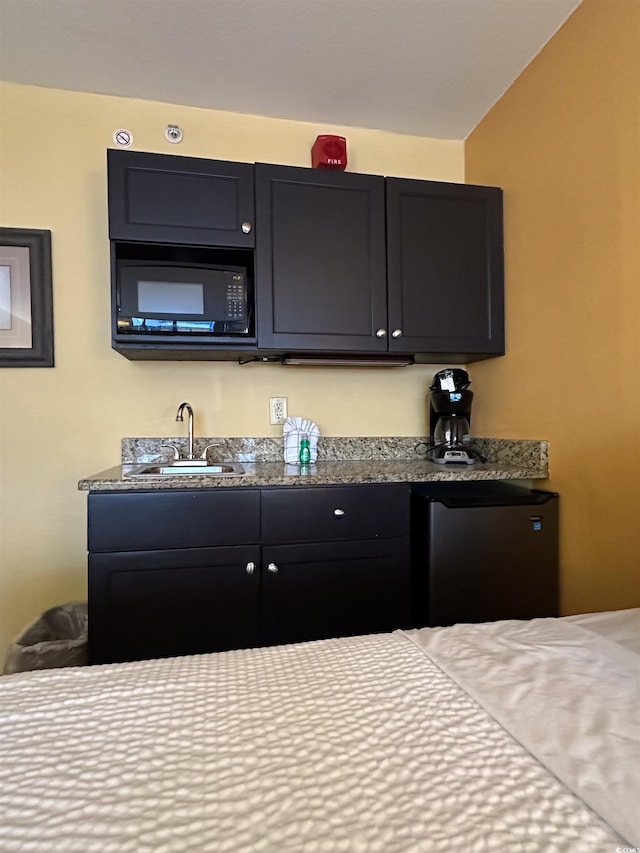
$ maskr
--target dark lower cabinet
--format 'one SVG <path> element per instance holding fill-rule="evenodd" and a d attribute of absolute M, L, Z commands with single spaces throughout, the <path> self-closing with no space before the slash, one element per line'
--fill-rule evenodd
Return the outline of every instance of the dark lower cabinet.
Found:
<path fill-rule="evenodd" d="M 375 540 L 360 542 L 298 544 L 263 548 L 263 572 L 266 566 L 263 582 L 263 640 L 267 645 L 389 631 L 410 625 L 410 595 L 408 566 L 409 538 L 390 540 Z"/>
<path fill-rule="evenodd" d="M 135 660 L 256 646 L 259 642 L 260 577 L 255 571 L 248 573 L 247 566 L 257 565 L 260 549 L 256 546 L 240 546 L 229 548 L 201 548 L 97 554 L 89 554 L 90 647 L 92 663 Z"/>
<path fill-rule="evenodd" d="M 558 495 L 504 483 L 437 483 L 420 486 L 406 483 L 339 486 L 195 489 L 89 493 L 89 654 L 93 664 L 209 652 L 380 632 L 419 626 L 556 616 L 558 611 Z"/>
<path fill-rule="evenodd" d="M 260 576 L 257 567 L 260 554 L 260 493 L 257 489 L 224 489 L 91 492 L 88 499 L 88 572 L 89 656 L 93 664 L 197 653 L 256 645 L 259 639 Z"/>
<path fill-rule="evenodd" d="M 255 489 L 232 488 L 89 493 L 89 653 L 92 664 L 218 651 L 391 630 L 410 625 L 409 485 Z"/>
<path fill-rule="evenodd" d="M 365 485 L 329 486 L 266 489 L 262 491 L 261 510 L 263 589 L 263 639 L 270 644 L 379 632 L 410 626 L 410 488 L 407 484 Z"/>

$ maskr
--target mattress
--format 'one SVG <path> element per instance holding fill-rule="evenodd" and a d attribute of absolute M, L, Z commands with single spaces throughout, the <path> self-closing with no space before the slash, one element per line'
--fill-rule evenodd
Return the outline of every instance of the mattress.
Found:
<path fill-rule="evenodd" d="M 606 853 L 640 842 L 637 812 L 637 741 L 638 655 L 618 639 L 638 633 L 638 610 L 614 616 L 618 640 L 577 621 L 547 619 L 394 633 L 152 661 L 23 673 L 0 678 L 0 850 L 75 853 L 211 851 L 218 853 L 418 853 L 465 851 Z"/>

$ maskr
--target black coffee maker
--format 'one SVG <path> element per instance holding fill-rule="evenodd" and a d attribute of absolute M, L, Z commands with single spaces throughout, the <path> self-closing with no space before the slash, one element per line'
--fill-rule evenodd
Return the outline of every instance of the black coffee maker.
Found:
<path fill-rule="evenodd" d="M 442 464 L 448 463 L 469 464 L 485 460 L 482 456 L 470 446 L 470 427 L 473 392 L 468 389 L 470 382 L 468 374 L 465 370 L 457 368 L 448 368 L 437 373 L 430 388 L 430 446 L 426 456 L 433 461 Z"/>

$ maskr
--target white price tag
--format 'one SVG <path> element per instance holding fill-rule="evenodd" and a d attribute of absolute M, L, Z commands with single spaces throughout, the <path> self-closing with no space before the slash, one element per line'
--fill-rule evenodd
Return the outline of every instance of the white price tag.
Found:
<path fill-rule="evenodd" d="M 451 392 L 455 391 L 455 386 L 452 371 L 444 371 L 440 378 L 441 390 Z"/>

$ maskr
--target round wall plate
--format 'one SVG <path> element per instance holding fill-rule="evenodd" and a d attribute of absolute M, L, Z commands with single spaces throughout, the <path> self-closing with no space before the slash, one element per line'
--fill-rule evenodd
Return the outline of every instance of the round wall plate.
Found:
<path fill-rule="evenodd" d="M 172 143 L 176 144 L 182 141 L 183 137 L 183 132 L 181 128 L 177 125 L 169 124 L 165 131 L 165 136 L 168 141 Z"/>

